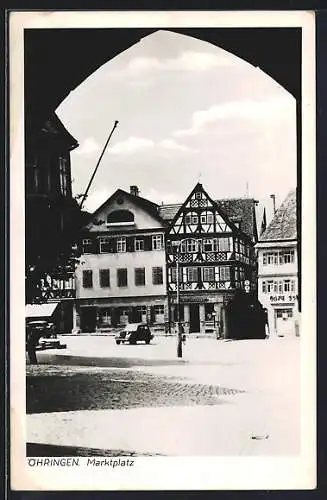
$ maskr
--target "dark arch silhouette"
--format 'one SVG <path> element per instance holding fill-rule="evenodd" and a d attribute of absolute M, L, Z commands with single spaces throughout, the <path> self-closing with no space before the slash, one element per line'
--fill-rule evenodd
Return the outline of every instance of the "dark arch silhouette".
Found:
<path fill-rule="evenodd" d="M 159 30 L 158 29 L 113 28 L 109 29 L 36 29 L 25 30 L 24 40 L 25 74 L 25 103 L 27 126 L 37 128 L 42 124 L 69 94 L 73 90 L 95 71 L 104 64 L 145 37 Z M 167 28 L 167 30 L 208 42 L 221 48 L 260 68 L 293 95 L 299 102 L 301 95 L 301 30 L 297 28 L 218 28 L 214 29 L 204 28 L 174 29 Z"/>

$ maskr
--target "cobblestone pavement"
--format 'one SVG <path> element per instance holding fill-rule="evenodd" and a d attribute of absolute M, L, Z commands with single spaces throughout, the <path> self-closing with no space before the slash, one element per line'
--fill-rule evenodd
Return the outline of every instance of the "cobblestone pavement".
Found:
<path fill-rule="evenodd" d="M 158 376 L 130 370 L 89 367 L 39 365 L 34 367 L 29 366 L 27 370 L 26 401 L 27 413 L 43 413 L 84 410 L 124 409 L 142 407 L 182 406 L 199 405 L 215 405 L 223 403 L 221 396 L 228 396 L 243 392 L 236 388 L 196 383 L 189 383 L 176 377 Z"/>

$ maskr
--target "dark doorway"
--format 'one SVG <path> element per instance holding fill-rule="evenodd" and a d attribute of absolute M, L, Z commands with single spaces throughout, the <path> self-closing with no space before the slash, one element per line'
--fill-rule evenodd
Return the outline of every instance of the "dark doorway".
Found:
<path fill-rule="evenodd" d="M 199 304 L 190 304 L 190 333 L 196 333 L 200 332 L 200 325 L 199 308 Z"/>
<path fill-rule="evenodd" d="M 96 308 L 94 307 L 82 307 L 81 310 L 81 331 L 84 332 L 94 332 L 96 329 Z"/>

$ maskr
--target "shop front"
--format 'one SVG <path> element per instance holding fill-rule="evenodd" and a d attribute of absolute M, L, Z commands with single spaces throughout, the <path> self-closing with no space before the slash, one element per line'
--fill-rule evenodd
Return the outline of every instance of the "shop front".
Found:
<path fill-rule="evenodd" d="M 288 293 L 286 294 L 273 294 L 269 295 L 268 299 L 264 305 L 267 309 L 268 313 L 269 334 L 279 337 L 287 337 L 297 335 L 297 318 L 298 314 L 297 305 L 297 298 L 295 294 Z"/>
<path fill-rule="evenodd" d="M 178 319 L 182 324 L 186 334 L 195 334 L 212 335 L 218 338 L 226 335 L 227 324 L 226 319 L 225 306 L 228 300 L 224 295 L 199 294 L 195 295 L 182 295 L 179 300 L 179 319 L 178 316 L 178 308 L 175 296 L 171 297 L 170 308 L 170 326 L 171 332 L 175 327 Z"/>
<path fill-rule="evenodd" d="M 141 296 L 138 300 L 118 299 L 113 300 L 107 299 L 100 299 L 94 300 L 82 299 L 75 303 L 73 310 L 73 332 L 92 333 L 109 331 L 116 328 L 124 326 L 129 323 L 138 323 L 142 322 L 156 327 L 165 331 L 168 317 L 167 303 L 166 298 L 155 298 L 145 301 Z"/>

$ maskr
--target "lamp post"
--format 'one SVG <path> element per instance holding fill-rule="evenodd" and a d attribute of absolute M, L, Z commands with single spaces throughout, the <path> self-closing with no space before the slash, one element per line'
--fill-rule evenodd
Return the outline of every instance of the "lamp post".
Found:
<path fill-rule="evenodd" d="M 180 274 L 179 259 L 181 246 L 184 242 L 189 241 L 195 241 L 197 246 L 199 241 L 194 238 L 184 238 L 178 242 L 176 249 L 176 295 L 177 317 L 177 357 L 182 359 L 182 348 L 183 336 L 182 325 L 180 321 L 180 279 L 179 272 Z"/>

